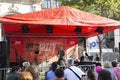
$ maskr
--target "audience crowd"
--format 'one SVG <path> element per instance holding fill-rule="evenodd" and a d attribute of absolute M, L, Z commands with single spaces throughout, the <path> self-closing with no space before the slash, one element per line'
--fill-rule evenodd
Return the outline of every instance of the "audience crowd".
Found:
<path fill-rule="evenodd" d="M 63 67 L 59 66 L 57 62 L 52 62 L 52 63 L 48 71 L 46 71 L 44 75 L 45 77 L 45 79 L 43 80 L 84 80 L 83 78 L 83 76 L 87 78 L 85 80 L 120 80 L 120 66 L 117 62 L 113 61 L 114 62 L 104 61 L 103 64 L 97 63 L 96 64 L 94 68 L 95 69 L 90 69 L 85 72 L 81 69 L 77 63 L 73 58 L 68 58 L 70 59 L 66 60 L 66 67 Z M 8 73 L 7 74 L 7 80 L 41 80 L 40 77 L 40 72 L 37 67 L 37 66 L 33 64 L 29 64 L 27 65 L 23 65 L 23 67 L 21 68 L 17 66 L 12 67 L 11 71 Z"/>

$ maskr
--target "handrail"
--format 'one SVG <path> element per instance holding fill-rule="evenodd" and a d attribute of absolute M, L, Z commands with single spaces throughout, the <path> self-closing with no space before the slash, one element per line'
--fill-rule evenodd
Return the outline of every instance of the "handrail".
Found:
<path fill-rule="evenodd" d="M 0 70 L 7 70 L 12 68 L 0 68 Z"/>

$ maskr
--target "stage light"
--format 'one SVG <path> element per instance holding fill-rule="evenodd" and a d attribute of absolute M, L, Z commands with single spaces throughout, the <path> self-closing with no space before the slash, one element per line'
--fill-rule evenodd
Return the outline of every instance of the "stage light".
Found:
<path fill-rule="evenodd" d="M 81 34 L 82 32 L 82 28 L 78 27 L 76 27 L 74 31 L 75 32 L 78 34 Z"/>
<path fill-rule="evenodd" d="M 46 25 L 46 32 L 49 33 L 53 33 L 53 26 L 51 25 Z"/>
<path fill-rule="evenodd" d="M 21 31 L 23 32 L 21 33 L 28 33 L 29 31 L 28 25 L 27 24 L 23 24 L 22 27 Z"/>
<path fill-rule="evenodd" d="M 95 31 L 96 32 L 99 34 L 103 34 L 103 28 L 102 27 L 98 27 Z"/>

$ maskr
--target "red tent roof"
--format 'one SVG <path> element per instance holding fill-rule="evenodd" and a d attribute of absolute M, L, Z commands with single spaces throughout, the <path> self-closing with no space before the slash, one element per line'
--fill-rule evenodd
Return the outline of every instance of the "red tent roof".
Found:
<path fill-rule="evenodd" d="M 27 24 L 29 28 L 29 33 L 38 33 L 47 35 L 46 34 L 46 29 L 45 25 L 53 25 L 53 31 L 52 35 L 72 35 L 85 36 L 89 36 L 97 34 L 96 31 L 98 27 L 102 27 L 103 31 L 103 33 L 107 32 L 112 31 L 120 26 L 120 22 L 110 19 L 93 14 L 76 9 L 70 7 L 64 6 L 62 6 L 58 8 L 48 9 L 40 11 L 23 14 L 20 14 L 12 16 L 1 17 L 0 20 L 0 22 L 4 23 L 5 32 L 8 34 L 15 33 L 21 33 L 21 28 L 22 24 Z M 77 25 L 78 26 L 81 28 L 82 33 L 80 34 L 76 34 L 75 30 Z"/>

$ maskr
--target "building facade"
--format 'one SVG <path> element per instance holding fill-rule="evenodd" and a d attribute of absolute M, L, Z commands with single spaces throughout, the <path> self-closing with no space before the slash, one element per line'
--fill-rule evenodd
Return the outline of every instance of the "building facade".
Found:
<path fill-rule="evenodd" d="M 54 8 L 59 6 L 58 0 L 0 0 L 0 16 L 4 16 L 14 14 L 20 14 L 36 11 L 40 11 L 42 9 Z"/>

